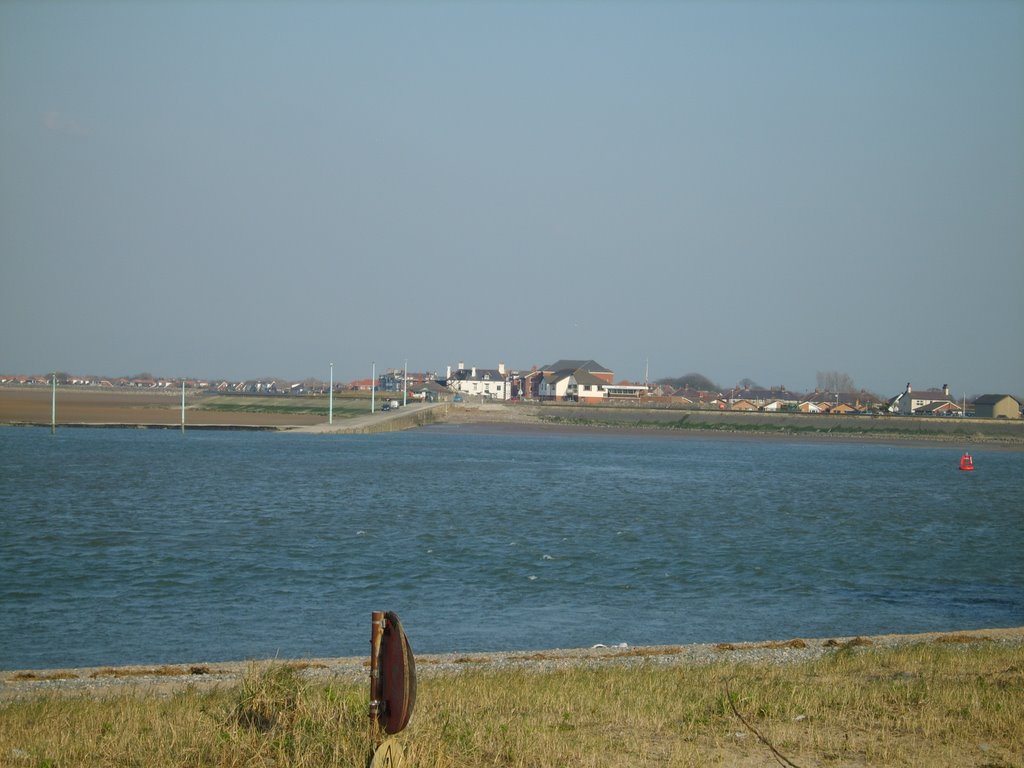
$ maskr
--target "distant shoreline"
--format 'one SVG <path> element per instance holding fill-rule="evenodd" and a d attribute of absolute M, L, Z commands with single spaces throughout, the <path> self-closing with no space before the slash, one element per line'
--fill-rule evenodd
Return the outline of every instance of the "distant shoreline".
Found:
<path fill-rule="evenodd" d="M 983 447 L 988 450 L 1024 451 L 1024 422 L 926 417 L 811 416 L 802 414 L 746 413 L 712 411 L 623 408 L 564 405 L 523 406 L 486 405 L 450 406 L 447 415 L 430 429 L 463 430 L 480 434 L 555 434 L 630 435 L 671 439 L 740 440 L 798 442 L 820 442 L 877 443 L 897 446 L 938 447 Z"/>
<path fill-rule="evenodd" d="M 325 434 L 363 434 L 421 428 L 489 434 L 615 434 L 665 438 L 876 443 L 906 446 L 983 447 L 988 450 L 1024 451 L 1024 421 L 944 417 L 811 415 L 602 405 L 596 406 L 556 403 L 505 403 L 413 404 L 390 411 L 370 413 L 367 398 L 335 398 L 333 423 L 328 423 L 327 397 L 224 397 L 209 393 L 187 393 L 185 407 L 185 430 L 214 430 L 291 431 Z M 92 390 L 58 387 L 56 427 L 181 429 L 182 415 L 180 395 L 168 392 Z M 41 387 L 0 387 L 0 425 L 49 427 L 51 423 L 51 391 Z"/>
<path fill-rule="evenodd" d="M 453 424 L 442 421 L 425 429 L 483 435 L 501 435 L 505 434 L 570 436 L 575 435 L 608 436 L 625 436 L 671 440 L 726 441 L 738 442 L 863 444 L 867 443 L 897 447 L 936 448 L 965 447 L 1004 452 L 1024 452 L 1024 442 L 1008 442 L 980 439 L 966 441 L 952 436 L 906 437 L 880 436 L 868 434 L 786 433 L 758 433 L 724 430 L 671 429 L 651 427 L 583 426 L 537 423 L 501 423 L 482 421 Z"/>

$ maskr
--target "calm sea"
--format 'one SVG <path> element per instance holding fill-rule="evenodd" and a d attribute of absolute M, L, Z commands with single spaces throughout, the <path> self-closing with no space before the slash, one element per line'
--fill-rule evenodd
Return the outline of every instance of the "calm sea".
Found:
<path fill-rule="evenodd" d="M 1024 625 L 1024 453 L 976 450 L 976 472 L 958 472 L 959 448 L 580 434 L 503 434 L 483 429 L 441 426 L 385 436 L 331 436 L 277 433 L 94 429 L 0 428 L 0 669 L 366 654 L 371 610 L 398 611 L 416 652 L 583 647 L 597 643 L 660 644 L 958 629 Z"/>

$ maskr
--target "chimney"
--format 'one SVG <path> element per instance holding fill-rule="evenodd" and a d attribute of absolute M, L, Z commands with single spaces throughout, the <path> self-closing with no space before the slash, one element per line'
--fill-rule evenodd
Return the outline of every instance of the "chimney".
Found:
<path fill-rule="evenodd" d="M 944 395 L 948 398 L 950 395 L 948 384 L 943 384 L 942 388 L 943 390 Z"/>
<path fill-rule="evenodd" d="M 459 361 L 458 366 L 458 370 L 460 370 L 460 371 L 465 369 L 465 366 L 463 361 Z"/>
<path fill-rule="evenodd" d="M 474 365 L 471 369 L 471 378 L 475 379 L 477 375 L 476 368 Z"/>
<path fill-rule="evenodd" d="M 498 367 L 498 371 L 500 375 L 504 376 L 506 371 L 505 370 L 505 365 L 503 362 L 499 362 Z"/>
<path fill-rule="evenodd" d="M 446 371 L 446 381 L 451 380 L 451 378 L 452 370 L 450 365 L 448 365 Z"/>
<path fill-rule="evenodd" d="M 906 391 L 907 395 L 912 393 L 912 389 L 911 384 L 909 381 L 906 386 Z"/>

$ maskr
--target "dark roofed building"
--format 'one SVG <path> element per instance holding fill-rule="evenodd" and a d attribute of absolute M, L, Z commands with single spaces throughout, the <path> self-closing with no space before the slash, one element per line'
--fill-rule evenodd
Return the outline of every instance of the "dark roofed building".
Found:
<path fill-rule="evenodd" d="M 567 372 L 573 372 L 582 371 L 595 376 L 608 384 L 612 384 L 614 379 L 613 372 L 600 364 L 593 360 L 576 360 L 562 359 L 551 364 L 541 367 L 541 371 L 546 375 Z"/>
<path fill-rule="evenodd" d="M 612 371 L 592 360 L 576 360 L 562 359 L 540 368 L 541 376 L 534 379 L 533 384 L 536 388 L 536 396 L 543 400 L 573 400 L 581 402 L 591 402 L 604 401 L 607 397 L 607 387 L 612 385 L 614 375 Z"/>
<path fill-rule="evenodd" d="M 1003 394 L 986 394 L 974 400 L 975 416 L 991 418 L 1021 418 L 1021 403 L 1011 395 Z"/>

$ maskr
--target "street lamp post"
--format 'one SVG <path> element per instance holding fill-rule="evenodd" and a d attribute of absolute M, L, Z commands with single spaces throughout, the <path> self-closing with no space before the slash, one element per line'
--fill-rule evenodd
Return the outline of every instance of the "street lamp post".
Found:
<path fill-rule="evenodd" d="M 329 391 L 329 424 L 333 424 L 333 361 L 330 364 Z"/>
<path fill-rule="evenodd" d="M 372 364 L 371 387 L 371 414 L 375 413 L 375 391 L 376 387 L 375 360 Z"/>

